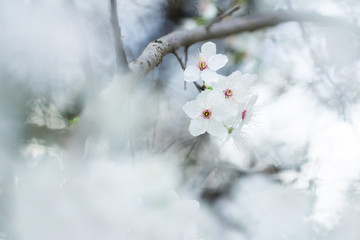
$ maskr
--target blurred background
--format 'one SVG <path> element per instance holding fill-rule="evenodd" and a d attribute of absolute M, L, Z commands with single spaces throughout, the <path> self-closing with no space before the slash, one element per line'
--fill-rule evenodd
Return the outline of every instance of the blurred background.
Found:
<path fill-rule="evenodd" d="M 94 0 L 0 0 L 0 240 L 15 240 L 180 239 L 273 240 L 286 239 L 359 239 L 360 203 L 360 137 L 360 64 L 359 33 L 336 24 L 301 22 L 290 22 L 267 28 L 212 40 L 217 44 L 217 52 L 229 56 L 229 63 L 218 73 L 228 75 L 237 70 L 259 76 L 252 89 L 259 97 L 251 123 L 244 128 L 241 139 L 222 142 L 206 134 L 193 138 L 188 131 L 190 120 L 182 110 L 183 104 L 197 97 L 197 89 L 191 84 L 184 85 L 182 68 L 173 54 L 167 55 L 161 64 L 141 80 L 116 74 L 116 62 L 110 18 L 110 5 L 108 1 Z M 127 61 L 135 60 L 150 42 L 177 29 L 191 29 L 208 23 L 236 5 L 239 9 L 223 20 L 256 16 L 279 10 L 305 11 L 333 17 L 358 27 L 360 20 L 360 1 L 350 0 L 117 0 L 118 14 Z M 202 43 L 196 43 L 187 50 L 190 65 Z M 185 59 L 184 48 L 177 52 Z"/>

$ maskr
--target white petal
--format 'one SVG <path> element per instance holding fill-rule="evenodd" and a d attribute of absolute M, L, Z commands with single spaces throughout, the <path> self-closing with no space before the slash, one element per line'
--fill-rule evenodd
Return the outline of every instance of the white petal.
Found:
<path fill-rule="evenodd" d="M 192 136 L 198 136 L 206 132 L 207 127 L 208 123 L 208 120 L 200 119 L 192 119 L 190 124 L 189 126 L 189 130 Z"/>
<path fill-rule="evenodd" d="M 230 76 L 229 74 L 228 79 L 236 79 L 240 77 L 242 75 L 240 71 L 238 70 L 234 71 Z"/>
<path fill-rule="evenodd" d="M 219 81 L 219 82 L 223 82 L 226 78 L 227 77 L 219 74 L 218 73 Z"/>
<path fill-rule="evenodd" d="M 208 66 L 210 69 L 215 71 L 223 67 L 228 61 L 228 60 L 227 56 L 220 54 L 219 54 L 212 56 L 208 61 Z"/>
<path fill-rule="evenodd" d="M 235 119 L 234 117 L 234 122 L 232 126 L 234 129 L 240 128 L 240 129 L 242 128 L 244 124 L 241 118 L 242 117 L 236 117 Z"/>
<path fill-rule="evenodd" d="M 252 118 L 253 116 L 253 109 L 247 109 L 245 115 L 245 117 L 242 122 L 245 124 L 248 124 Z"/>
<path fill-rule="evenodd" d="M 211 91 L 212 90 L 205 89 L 207 90 L 203 91 L 198 95 L 196 99 L 198 102 L 199 106 L 203 109 L 209 108 L 208 95 Z"/>
<path fill-rule="evenodd" d="M 219 78 L 217 73 L 216 72 L 209 69 L 206 69 L 201 72 L 201 79 L 206 82 L 217 82 Z"/>
<path fill-rule="evenodd" d="M 240 124 L 237 128 L 235 128 L 231 134 L 231 136 L 235 139 L 233 140 L 240 141 L 242 140 L 242 130 L 241 132 L 243 125 L 244 124 Z"/>
<path fill-rule="evenodd" d="M 244 84 L 248 84 L 249 85 L 253 83 L 257 78 L 258 77 L 254 74 L 253 74 L 245 73 L 247 74 L 243 74 L 242 77 L 242 81 Z"/>
<path fill-rule="evenodd" d="M 230 85 L 234 87 L 236 86 L 237 87 L 242 87 L 243 85 L 241 80 L 242 76 L 243 76 L 239 70 L 236 70 L 238 71 L 234 71 L 231 75 L 229 75 L 226 82 L 227 82 L 229 86 Z"/>
<path fill-rule="evenodd" d="M 224 104 L 219 106 L 218 106 L 211 109 L 212 111 L 212 116 L 215 120 L 220 121 L 224 121 L 228 120 L 232 115 L 233 117 L 233 111 L 235 111 L 226 104 Z"/>
<path fill-rule="evenodd" d="M 247 105 L 248 108 L 252 108 L 256 102 L 258 98 L 258 95 L 252 95 Z"/>
<path fill-rule="evenodd" d="M 191 118 L 195 118 L 202 114 L 201 109 L 197 100 L 192 100 L 194 101 L 187 102 L 183 107 L 184 112 Z"/>
<path fill-rule="evenodd" d="M 215 120 L 210 120 L 209 123 L 207 131 L 209 134 L 213 135 L 218 138 L 220 139 L 224 139 L 228 133 L 227 130 L 221 122 L 213 121 Z"/>
<path fill-rule="evenodd" d="M 247 101 L 248 98 L 250 93 L 248 89 L 244 88 L 238 88 L 238 87 L 233 89 L 233 94 L 232 99 L 237 102 L 241 104 Z"/>
<path fill-rule="evenodd" d="M 200 77 L 200 69 L 198 67 L 192 66 L 190 66 L 186 68 L 184 72 L 184 81 L 191 82 L 197 81 Z"/>
<path fill-rule="evenodd" d="M 212 42 L 208 42 L 204 44 L 203 44 L 201 48 L 200 59 L 204 60 L 204 61 L 208 60 L 208 59 L 216 54 L 216 45 Z"/>
<path fill-rule="evenodd" d="M 238 103 L 231 100 L 227 100 L 229 101 L 226 101 L 226 103 L 231 111 L 230 111 L 232 116 L 236 116 L 238 113 Z"/>
<path fill-rule="evenodd" d="M 224 103 L 225 101 L 225 97 L 223 92 L 216 89 L 213 89 L 208 95 L 207 99 L 208 99 L 210 105 L 214 107 L 215 107 Z"/>
<path fill-rule="evenodd" d="M 228 88 L 226 83 L 227 82 L 220 79 L 223 79 L 221 75 L 217 75 L 219 76 L 219 81 L 215 83 L 212 83 L 213 90 L 216 90 L 222 92 L 226 89 Z"/>
<path fill-rule="evenodd" d="M 226 125 L 229 125 L 234 126 L 236 122 L 237 118 L 233 117 L 231 117 L 227 120 L 222 122 Z"/>

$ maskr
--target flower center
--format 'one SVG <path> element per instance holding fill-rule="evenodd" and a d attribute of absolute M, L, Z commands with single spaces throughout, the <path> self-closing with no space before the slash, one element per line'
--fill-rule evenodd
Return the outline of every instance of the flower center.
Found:
<path fill-rule="evenodd" d="M 203 118 L 207 119 L 211 119 L 210 118 L 212 114 L 210 110 L 208 109 L 207 109 L 203 111 L 202 114 Z"/>
<path fill-rule="evenodd" d="M 244 120 L 246 116 L 246 112 L 248 111 L 244 110 L 242 113 L 242 120 Z"/>
<path fill-rule="evenodd" d="M 201 71 L 202 71 L 207 68 L 207 66 L 206 62 L 202 61 L 200 61 L 198 65 L 198 66 L 200 70 Z"/>
<path fill-rule="evenodd" d="M 224 89 L 225 98 L 231 98 L 229 97 L 233 96 L 233 91 L 230 89 L 226 89 L 225 91 Z"/>

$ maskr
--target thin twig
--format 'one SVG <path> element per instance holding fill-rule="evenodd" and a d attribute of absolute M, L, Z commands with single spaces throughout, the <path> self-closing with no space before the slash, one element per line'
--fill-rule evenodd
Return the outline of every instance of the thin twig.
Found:
<path fill-rule="evenodd" d="M 178 54 L 176 50 L 175 49 L 172 53 L 174 54 L 181 66 L 184 71 L 186 68 L 186 67 L 181 58 Z"/>
<path fill-rule="evenodd" d="M 195 86 L 198 90 L 200 92 L 204 91 L 206 89 L 200 85 L 196 82 L 193 82 Z"/>
<path fill-rule="evenodd" d="M 188 57 L 188 50 L 189 46 L 185 46 L 184 48 L 185 62 L 184 60 L 185 65 L 187 65 Z"/>
<path fill-rule="evenodd" d="M 231 15 L 236 11 L 240 9 L 240 5 L 235 5 L 235 6 L 229 9 L 220 15 L 218 16 L 209 23 L 206 27 L 207 30 L 209 30 L 211 26 L 215 23 L 220 21 L 226 17 Z"/>
<path fill-rule="evenodd" d="M 176 57 L 182 68 L 184 70 L 186 69 L 186 65 L 183 62 L 181 58 L 178 54 L 176 50 L 172 52 Z M 204 88 L 197 83 L 195 82 L 193 82 L 195 86 L 198 90 L 199 92 L 204 91 Z M 186 83 L 184 80 L 184 89 L 186 89 Z"/>
<path fill-rule="evenodd" d="M 123 44 L 121 34 L 121 29 L 119 25 L 117 10 L 117 1 L 115 0 L 110 0 L 110 20 L 113 33 L 114 41 L 114 48 L 115 50 L 117 67 L 119 72 L 128 72 L 129 70 L 128 63 L 126 59 L 126 55 Z"/>
<path fill-rule="evenodd" d="M 186 65 L 182 60 L 178 54 L 176 50 L 172 52 L 176 57 L 181 66 L 184 71 L 185 71 L 186 67 Z M 186 86 L 186 81 L 184 81 L 184 90 L 186 90 L 187 84 Z"/>
<path fill-rule="evenodd" d="M 184 46 L 184 52 L 185 58 L 184 62 L 185 66 L 187 65 L 188 57 L 188 50 L 189 46 Z M 187 84 L 185 80 L 184 82 L 184 90 L 186 90 L 187 86 Z"/>

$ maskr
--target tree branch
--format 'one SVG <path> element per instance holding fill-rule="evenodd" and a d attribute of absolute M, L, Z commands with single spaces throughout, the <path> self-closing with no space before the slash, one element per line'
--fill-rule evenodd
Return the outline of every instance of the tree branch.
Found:
<path fill-rule="evenodd" d="M 338 18 L 325 16 L 315 13 L 292 11 L 278 11 L 269 13 L 256 16 L 215 23 L 211 27 L 208 31 L 204 25 L 191 30 L 181 30 L 175 31 L 164 36 L 155 41 L 151 42 L 145 49 L 141 55 L 134 61 L 130 62 L 129 67 L 132 72 L 139 75 L 145 75 L 161 63 L 164 56 L 174 51 L 183 46 L 189 46 L 197 42 L 224 37 L 232 34 L 255 30 L 277 25 L 278 24 L 291 21 L 308 21 L 328 24 L 334 26 L 350 29 L 359 33 L 359 28 L 355 25 Z"/>
<path fill-rule="evenodd" d="M 240 5 L 235 5 L 235 6 L 229 9 L 222 14 L 218 16 L 214 19 L 207 25 L 206 29 L 209 30 L 211 26 L 215 23 L 220 21 L 226 17 L 231 15 L 232 14 L 236 11 L 240 9 Z"/>
<path fill-rule="evenodd" d="M 128 63 L 126 59 L 126 55 L 124 49 L 121 35 L 121 31 L 118 20 L 117 7 L 117 0 L 110 0 L 110 20 L 113 33 L 114 43 L 114 48 L 115 50 L 117 67 L 119 72 L 128 72 L 129 70 Z"/>

